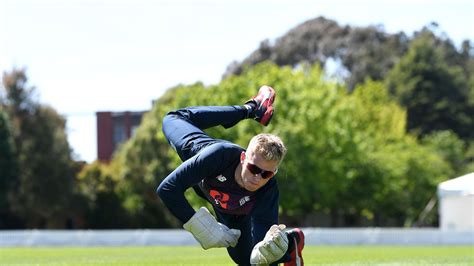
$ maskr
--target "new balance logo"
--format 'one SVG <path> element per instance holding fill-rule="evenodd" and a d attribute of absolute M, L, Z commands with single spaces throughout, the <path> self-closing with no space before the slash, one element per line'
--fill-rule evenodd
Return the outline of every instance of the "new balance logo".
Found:
<path fill-rule="evenodd" d="M 227 179 L 225 176 L 221 175 L 220 175 L 216 178 L 221 182 L 225 182 Z"/>
<path fill-rule="evenodd" d="M 248 196 L 244 196 L 246 197 L 241 198 L 239 201 L 240 206 L 243 206 L 245 203 L 250 201 L 250 197 Z"/>

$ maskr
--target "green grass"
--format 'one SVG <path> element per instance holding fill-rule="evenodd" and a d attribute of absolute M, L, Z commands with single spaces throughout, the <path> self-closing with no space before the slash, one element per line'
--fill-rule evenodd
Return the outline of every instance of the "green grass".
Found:
<path fill-rule="evenodd" d="M 0 248 L 0 265 L 138 265 L 234 265 L 224 249 L 212 249 L 205 251 L 198 247 L 97 247 L 75 248 L 53 247 L 51 248 Z M 423 247 L 415 246 L 306 246 L 303 253 L 306 265 L 429 265 L 474 265 L 474 246 L 427 246 Z"/>

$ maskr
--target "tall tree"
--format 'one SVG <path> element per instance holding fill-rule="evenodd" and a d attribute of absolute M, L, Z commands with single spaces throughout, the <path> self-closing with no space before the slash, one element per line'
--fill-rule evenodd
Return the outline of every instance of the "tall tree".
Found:
<path fill-rule="evenodd" d="M 28 85 L 25 71 L 15 69 L 9 73 L 4 73 L 3 82 L 6 92 L 2 102 L 11 119 L 13 126 L 13 135 L 15 147 L 18 155 L 18 162 L 19 170 L 17 174 L 17 181 L 12 188 L 10 206 L 12 211 L 23 219 L 29 228 L 63 227 L 68 213 L 74 175 L 74 169 L 71 158 L 71 151 L 67 139 L 65 128 L 65 119 L 50 107 L 39 104 L 35 97 L 35 88 Z"/>
<path fill-rule="evenodd" d="M 435 45 L 436 40 L 428 31 L 418 35 L 413 41 L 408 52 L 393 69 L 388 76 L 386 81 L 392 93 L 408 111 L 408 129 L 418 131 L 421 135 L 440 130 L 452 130 L 463 138 L 472 138 L 474 134 L 472 130 L 474 122 L 469 103 L 469 88 L 468 81 L 461 67 L 448 65 L 443 55 L 443 50 Z"/>
<path fill-rule="evenodd" d="M 433 40 L 433 45 L 441 50 L 442 56 L 449 66 L 461 67 L 464 71 L 467 79 L 472 81 L 474 50 L 468 39 L 462 43 L 462 47 L 458 49 L 443 31 L 435 21 L 419 30 L 411 38 L 402 32 L 391 34 L 386 32 L 382 25 L 371 25 L 364 27 L 345 25 L 340 25 L 335 21 L 321 17 L 317 17 L 294 27 L 285 34 L 274 41 L 264 40 L 256 50 L 240 62 L 235 61 L 230 64 L 223 76 L 240 75 L 246 67 L 257 64 L 266 60 L 270 60 L 280 66 L 288 66 L 297 67 L 301 62 L 316 63 L 324 67 L 330 64 L 328 69 L 332 72 L 334 68 L 340 77 L 345 80 L 348 89 L 352 91 L 358 83 L 363 83 L 366 78 L 374 80 L 383 80 L 392 68 L 408 50 L 411 41 L 421 35 L 429 35 Z"/>
<path fill-rule="evenodd" d="M 361 83 L 367 78 L 381 81 L 397 61 L 406 51 L 408 46 L 408 38 L 404 33 L 390 34 L 386 33 L 382 26 L 354 27 L 347 25 L 340 25 L 335 21 L 321 17 L 307 21 L 295 27 L 272 43 L 266 40 L 261 43 L 260 47 L 241 62 L 234 62 L 229 65 L 223 77 L 242 73 L 245 67 L 269 60 L 280 66 L 296 66 L 303 62 L 324 66 L 329 62 L 335 62 L 342 75 L 351 91 L 357 83 Z"/>
<path fill-rule="evenodd" d="M 118 178 L 118 174 L 113 171 L 117 168 L 116 160 L 110 164 L 103 164 L 97 161 L 91 164 L 86 165 L 78 175 L 78 189 L 85 199 L 86 207 L 83 213 L 78 213 L 78 215 L 82 215 L 84 219 L 84 223 L 83 227 L 94 229 L 125 228 L 133 226 L 117 190 Z"/>
<path fill-rule="evenodd" d="M 17 159 L 14 148 L 13 139 L 13 133 L 8 116 L 3 107 L 0 103 L 0 229 L 14 227 L 14 217 L 11 211 L 9 198 L 11 195 L 11 190 L 15 183 L 18 171 Z"/>

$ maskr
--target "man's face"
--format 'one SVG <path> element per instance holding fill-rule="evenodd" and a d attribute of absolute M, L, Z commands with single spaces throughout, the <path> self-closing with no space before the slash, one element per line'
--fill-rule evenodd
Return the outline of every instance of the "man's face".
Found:
<path fill-rule="evenodd" d="M 267 183 L 273 176 L 276 172 L 279 164 L 279 162 L 266 160 L 259 154 L 254 152 L 250 148 L 246 153 L 242 151 L 241 158 L 242 170 L 241 174 L 243 186 L 246 190 L 251 191 L 256 191 Z"/>

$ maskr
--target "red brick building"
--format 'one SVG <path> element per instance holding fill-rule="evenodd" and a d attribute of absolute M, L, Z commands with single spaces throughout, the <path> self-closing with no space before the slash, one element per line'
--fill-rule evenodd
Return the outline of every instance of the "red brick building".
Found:
<path fill-rule="evenodd" d="M 123 142 L 129 139 L 134 133 L 136 129 L 140 124 L 144 111 L 140 112 L 135 112 L 126 111 L 122 112 L 96 112 L 97 124 L 97 145 L 98 159 L 102 161 L 109 161 L 117 147 Z"/>

